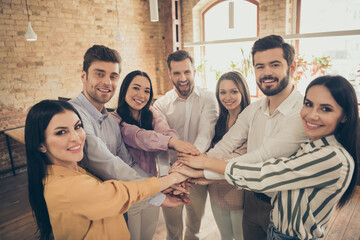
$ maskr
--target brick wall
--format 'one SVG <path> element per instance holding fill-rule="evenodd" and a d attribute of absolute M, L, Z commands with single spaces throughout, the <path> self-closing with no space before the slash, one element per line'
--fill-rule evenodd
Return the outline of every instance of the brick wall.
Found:
<path fill-rule="evenodd" d="M 259 31 L 260 36 L 265 36 L 269 34 L 279 34 L 281 35 L 293 33 L 294 29 L 294 8 L 297 0 L 259 0 Z M 183 0 L 181 6 L 183 11 L 182 15 L 183 21 L 183 37 L 185 42 L 202 41 L 200 32 L 201 24 L 201 15 L 202 11 L 213 3 L 218 0 Z"/>
<path fill-rule="evenodd" d="M 294 33 L 293 30 L 293 21 L 294 17 L 297 18 L 293 14 L 294 3 L 297 0 L 264 0 L 260 2 L 260 11 L 259 15 L 260 27 L 260 36 L 265 36 L 271 34 L 277 34 L 282 35 Z"/>
<path fill-rule="evenodd" d="M 132 70 L 139 69 L 147 72 L 152 79 L 155 95 L 166 93 L 167 72 L 164 53 L 164 28 L 162 20 L 162 1 L 159 1 L 159 22 L 150 23 L 149 5 L 148 0 L 118 0 L 119 8 L 119 24 L 126 41 L 120 42 L 114 42 L 117 26 L 116 1 L 112 0 L 82 0 L 78 1 L 68 0 L 30 0 L 29 4 L 31 24 L 38 37 L 38 41 L 32 42 L 25 41 L 24 35 L 27 29 L 27 20 L 25 0 L 1 0 L 0 5 L 0 130 L 23 125 L 27 109 L 37 102 L 44 99 L 55 99 L 59 96 L 73 98 L 83 89 L 80 77 L 81 72 L 83 55 L 88 48 L 95 44 L 102 44 L 119 51 L 123 59 L 121 79 Z M 3 147 L 5 137 L 0 134 L 0 173 L 8 169 L 8 152 Z M 116 107 L 117 96 L 106 106 L 111 107 Z M 17 155 L 15 161 L 16 163 L 24 161 L 24 155 Z"/>
<path fill-rule="evenodd" d="M 82 89 L 80 77 L 82 65 L 82 59 L 86 50 L 94 44 L 102 44 L 118 50 L 123 58 L 121 78 L 132 70 L 139 69 L 147 72 L 152 79 L 155 95 L 164 94 L 167 90 L 167 73 L 164 50 L 164 30 L 162 5 L 163 1 L 159 1 L 159 12 L 160 22 L 150 23 L 148 0 L 118 0 L 119 6 L 119 23 L 126 41 L 122 42 L 114 42 L 117 26 L 116 1 L 110 0 L 81 0 L 77 1 L 67 0 L 60 1 L 52 0 L 29 0 L 30 15 L 32 26 L 38 37 L 37 42 L 25 42 L 24 35 L 27 29 L 27 20 L 25 4 L 25 0 L 1 0 L 0 5 L 0 130 L 23 125 L 26 113 L 29 107 L 43 99 L 55 99 L 59 96 L 72 98 L 76 96 Z M 292 33 L 293 25 L 293 7 L 295 0 L 261 0 L 260 5 L 260 37 L 271 33 L 282 34 Z M 182 16 L 182 30 L 183 42 L 201 41 L 200 25 L 201 21 L 201 10 L 215 0 L 181 0 Z M 7 150 L 4 136 L 0 134 L 0 173 L 9 169 Z M 15 158 L 16 165 L 20 165 L 25 162 L 22 146 L 12 141 L 13 148 L 18 148 Z M 111 107 L 116 107 L 117 96 L 106 106 Z M 192 48 L 186 49 L 193 52 Z"/>

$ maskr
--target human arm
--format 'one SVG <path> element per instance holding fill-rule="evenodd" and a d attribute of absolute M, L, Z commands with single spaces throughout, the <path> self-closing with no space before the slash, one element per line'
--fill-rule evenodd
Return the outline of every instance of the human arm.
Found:
<path fill-rule="evenodd" d="M 224 175 L 225 170 L 227 163 L 226 161 L 218 160 L 219 159 L 209 158 L 206 154 L 202 154 L 198 156 L 192 156 L 187 154 L 179 153 L 178 156 L 178 160 L 179 162 L 188 166 L 195 169 L 207 169 L 218 173 Z M 188 176 L 191 177 L 196 177 L 194 178 L 200 177 L 204 177 L 203 173 L 202 175 L 192 176 Z"/>
<path fill-rule="evenodd" d="M 263 163 L 251 164 L 239 161 L 235 158 L 228 163 L 225 173 L 226 179 L 229 183 L 241 188 L 249 189 L 253 191 L 262 192 L 271 192 L 305 188 L 323 188 L 331 185 L 341 187 L 344 181 L 338 181 L 342 178 L 346 178 L 347 172 L 344 167 L 347 160 L 342 161 L 341 158 L 344 158 L 344 153 L 338 150 L 330 149 L 322 149 L 309 152 L 300 152 L 294 156 L 287 158 L 273 158 Z"/>
<path fill-rule="evenodd" d="M 208 150 L 215 132 L 215 125 L 218 118 L 218 104 L 215 95 L 211 92 L 206 91 L 208 92 L 205 93 L 204 99 L 201 100 L 205 102 L 203 109 L 201 109 L 200 124 L 199 123 L 198 133 L 196 138 L 194 142 L 194 146 L 202 153 Z"/>
<path fill-rule="evenodd" d="M 131 205 L 142 200 L 146 199 L 160 191 L 160 184 L 158 179 L 154 178 L 150 178 L 139 182 L 131 181 L 127 182 L 112 180 L 102 182 L 85 174 L 83 175 L 73 177 L 63 176 L 58 180 L 46 183 L 44 195 L 49 209 L 58 208 L 59 205 L 68 211 L 70 211 L 93 220 L 97 220 L 121 214 L 127 211 Z"/>
<path fill-rule="evenodd" d="M 224 172 L 227 162 L 230 159 L 242 155 L 246 153 L 247 146 L 246 142 L 237 149 L 231 154 L 215 153 L 210 153 L 202 154 L 199 156 L 192 156 L 184 154 L 178 154 L 178 158 L 179 162 L 186 165 L 196 169 L 205 169 L 202 171 L 200 176 L 194 176 L 195 172 L 190 169 L 185 169 L 188 171 L 183 170 L 182 173 L 191 177 L 195 178 L 200 177 L 205 178 L 209 180 L 211 179 L 216 180 L 225 179 Z M 206 170 L 210 171 L 213 173 L 210 177 L 206 175 Z M 201 182 L 205 182 L 202 179 Z"/>
<path fill-rule="evenodd" d="M 120 129 L 113 129 L 112 133 L 107 135 L 107 141 L 100 138 L 101 133 L 94 126 L 90 119 L 85 115 L 81 115 L 85 132 L 86 132 L 85 153 L 85 157 L 82 162 L 84 166 L 97 176 L 104 180 L 109 180 L 111 179 L 127 181 L 134 180 L 142 180 L 145 175 L 142 176 L 132 168 L 135 164 L 130 154 L 121 139 Z M 110 144 L 106 141 L 112 142 Z"/>
<path fill-rule="evenodd" d="M 169 148 L 171 148 L 179 152 L 195 155 L 195 156 L 200 154 L 200 151 L 192 144 L 188 142 L 180 140 L 180 139 L 175 138 L 171 138 L 169 141 Z"/>
<path fill-rule="evenodd" d="M 218 142 L 210 152 L 223 152 L 221 150 L 238 144 L 237 139 L 246 137 L 249 145 L 248 153 L 241 156 L 242 161 L 252 163 L 262 162 L 273 157 L 287 157 L 294 153 L 307 138 L 304 133 L 302 122 L 300 115 L 300 111 L 303 104 L 303 96 L 294 89 L 290 95 L 286 98 L 270 117 L 267 109 L 268 99 L 266 98 L 261 99 L 251 104 L 240 113 L 236 122 L 225 135 L 222 140 Z"/>
<path fill-rule="evenodd" d="M 149 177 L 150 175 L 146 173 L 136 164 L 134 162 L 121 137 L 120 129 L 115 120 L 108 118 L 104 119 L 101 126 L 97 118 L 101 115 L 91 104 L 86 102 L 88 100 L 78 100 L 82 98 L 85 99 L 84 95 L 79 95 L 79 97 L 70 101 L 71 104 L 77 109 L 81 116 L 85 132 L 87 137 L 84 150 L 85 154 L 82 163 L 88 170 L 103 180 L 109 180 L 111 179 L 127 181 L 133 180 L 138 181 L 143 180 L 144 177 Z M 156 206 L 160 206 L 166 197 L 162 194 L 158 194 L 146 200 L 151 204 Z"/>
<path fill-rule="evenodd" d="M 202 169 L 198 169 L 192 168 L 188 166 L 183 164 L 179 161 L 178 161 L 176 162 L 175 162 L 169 172 L 171 173 L 174 172 L 178 172 L 184 175 L 189 177 L 188 182 L 191 183 L 203 185 L 206 185 L 220 181 L 218 180 L 213 180 L 205 179 L 204 176 L 204 172 Z M 224 180 L 219 180 L 222 181 L 226 181 Z"/>
<path fill-rule="evenodd" d="M 176 130 L 170 128 L 167 122 L 162 115 L 161 111 L 154 109 L 156 108 L 151 107 L 150 110 L 152 111 L 153 115 L 153 123 L 154 131 L 158 132 L 166 136 L 170 136 L 172 138 L 170 138 L 168 143 L 168 147 L 173 149 L 179 152 L 183 152 L 195 155 L 201 154 L 200 153 L 196 147 L 192 144 L 188 142 L 180 140 L 180 137 Z"/>
<path fill-rule="evenodd" d="M 226 133 L 219 142 L 216 143 L 213 148 L 212 148 L 207 152 L 210 154 L 214 153 L 219 154 L 231 154 L 235 151 L 247 141 L 251 121 L 252 121 L 251 117 L 254 113 L 254 109 L 249 106 L 241 112 L 238 116 L 237 120 L 233 125 Z"/>

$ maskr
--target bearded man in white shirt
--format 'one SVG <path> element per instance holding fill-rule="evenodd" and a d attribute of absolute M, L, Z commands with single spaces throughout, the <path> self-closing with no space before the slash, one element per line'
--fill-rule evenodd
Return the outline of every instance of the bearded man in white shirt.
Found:
<path fill-rule="evenodd" d="M 255 70 L 256 81 L 258 86 L 266 96 L 251 104 L 240 113 L 236 122 L 216 145 L 209 152 L 228 154 L 231 153 L 247 141 L 247 153 L 243 155 L 230 160 L 234 161 L 250 163 L 256 163 L 263 162 L 272 158 L 287 157 L 296 152 L 300 146 L 307 138 L 304 133 L 303 126 L 301 120 L 300 113 L 303 103 L 303 97 L 293 86 L 291 80 L 296 68 L 294 47 L 284 41 L 281 36 L 274 35 L 270 35 L 256 41 L 252 48 L 253 65 Z M 272 209 L 270 202 L 270 197 L 271 193 L 268 195 L 246 191 L 244 200 L 243 231 L 245 240 L 267 240 L 267 229 L 270 222 L 270 212 Z M 195 171 L 188 168 L 183 168 L 188 170 L 182 173 L 194 178 L 219 179 L 225 179 L 224 175 L 208 170 Z M 208 181 L 201 180 L 197 183 L 204 183 Z M 207 158 L 203 154 L 201 157 Z"/>
<path fill-rule="evenodd" d="M 175 88 L 166 93 L 166 95 L 162 97 L 155 102 L 154 107 L 161 112 L 171 128 L 176 130 L 179 134 L 182 140 L 187 141 L 195 145 L 201 153 L 207 151 L 210 146 L 214 133 L 214 128 L 218 115 L 218 107 L 216 98 L 214 93 L 195 86 L 194 79 L 196 71 L 194 67 L 194 61 L 188 51 L 180 50 L 169 54 L 167 60 L 169 76 Z M 185 206 L 187 214 L 185 236 L 185 240 L 194 240 L 199 239 L 198 235 L 200 229 L 201 221 L 204 211 L 207 194 L 207 186 L 195 185 L 190 194 L 191 203 Z M 167 239 L 176 240 L 183 240 L 183 206 L 171 209 L 163 209 L 164 216 L 167 230 Z M 170 165 L 176 161 L 176 154 L 171 154 L 169 158 Z"/>
<path fill-rule="evenodd" d="M 255 70 L 255 75 L 257 84 L 266 97 L 259 100 L 249 105 L 238 117 L 237 121 L 218 143 L 208 152 L 231 153 L 247 140 L 247 154 L 235 158 L 239 161 L 243 162 L 256 163 L 265 161 L 271 158 L 283 157 L 287 157 L 296 151 L 299 147 L 306 139 L 300 117 L 300 111 L 303 104 L 303 96 L 296 90 L 292 84 L 292 76 L 296 69 L 295 56 L 295 49 L 289 44 L 285 42 L 281 36 L 274 35 L 270 35 L 256 41 L 252 48 L 253 65 Z M 270 222 L 270 212 L 272 208 L 270 202 L 270 197 L 264 194 L 246 191 L 244 202 L 243 229 L 245 240 L 265 240 L 267 236 L 267 229 Z M 208 170 L 204 170 L 204 176 L 208 179 L 223 179 L 225 175 L 220 175 Z"/>

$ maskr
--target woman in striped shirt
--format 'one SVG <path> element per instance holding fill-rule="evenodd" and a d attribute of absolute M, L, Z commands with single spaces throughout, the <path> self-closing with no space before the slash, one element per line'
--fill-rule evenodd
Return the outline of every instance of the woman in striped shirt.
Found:
<path fill-rule="evenodd" d="M 193 168 L 207 169 L 224 174 L 228 182 L 240 188 L 249 189 L 256 192 L 274 192 L 271 202 L 273 207 L 271 215 L 271 223 L 268 230 L 268 239 L 315 239 L 324 237 L 324 232 L 332 216 L 335 206 L 341 207 L 350 199 L 356 183 L 359 154 L 359 118 L 356 94 L 350 83 L 344 78 L 340 76 L 322 76 L 312 81 L 307 88 L 305 95 L 303 108 L 300 113 L 303 121 L 305 134 L 309 137 L 309 141 L 302 144 L 299 150 L 288 158 L 274 158 L 258 164 L 249 164 L 238 162 L 236 158 L 226 162 L 209 158 L 203 155 L 197 157 L 180 154 L 179 161 Z M 195 171 L 191 170 L 191 177 L 203 177 L 203 171 Z"/>

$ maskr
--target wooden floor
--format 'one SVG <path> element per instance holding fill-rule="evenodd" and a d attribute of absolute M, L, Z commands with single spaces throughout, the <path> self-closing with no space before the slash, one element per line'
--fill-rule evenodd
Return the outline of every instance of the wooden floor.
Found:
<path fill-rule="evenodd" d="M 27 191 L 27 179 L 26 173 L 22 173 L 15 176 L 8 177 L 4 179 L 0 179 L 0 240 L 30 240 L 35 239 L 34 234 L 36 230 L 30 207 L 28 202 Z M 360 240 L 360 186 L 358 186 L 355 195 L 350 202 L 340 211 L 336 211 L 330 223 L 324 240 Z M 209 202 L 206 202 L 206 212 L 203 218 L 200 235 L 200 240 L 220 240 L 220 235 L 214 220 Z M 156 232 L 153 239 L 158 240 L 166 239 L 166 231 L 162 214 L 160 216 Z"/>

